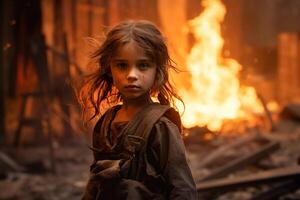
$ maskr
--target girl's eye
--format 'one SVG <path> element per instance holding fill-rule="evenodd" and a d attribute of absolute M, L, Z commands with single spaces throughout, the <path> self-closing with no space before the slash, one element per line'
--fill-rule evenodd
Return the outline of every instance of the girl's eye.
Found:
<path fill-rule="evenodd" d="M 124 69 L 128 66 L 127 65 L 126 63 L 119 62 L 121 63 L 117 63 L 116 66 L 120 69 Z"/>
<path fill-rule="evenodd" d="M 147 70 L 150 66 L 150 64 L 145 62 L 141 63 L 139 63 L 138 66 L 139 69 L 142 70 Z"/>

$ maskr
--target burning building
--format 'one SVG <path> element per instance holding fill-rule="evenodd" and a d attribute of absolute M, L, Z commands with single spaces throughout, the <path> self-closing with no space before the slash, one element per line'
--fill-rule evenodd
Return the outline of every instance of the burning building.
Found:
<path fill-rule="evenodd" d="M 90 70 L 88 63 L 88 57 L 93 48 L 89 43 L 92 37 L 100 42 L 108 28 L 123 20 L 130 19 L 147 19 L 157 24 L 166 36 L 171 53 L 181 72 L 172 74 L 173 83 L 185 103 L 185 108 L 178 102 L 177 107 L 181 110 L 183 124 L 192 139 L 187 138 L 187 144 L 194 139 L 200 143 L 211 142 L 220 134 L 235 133 L 243 139 L 237 139 L 239 144 L 251 140 L 244 135 L 254 130 L 273 131 L 279 112 L 284 109 L 284 117 L 299 120 L 300 82 L 300 26 L 298 20 L 300 16 L 300 4 L 298 0 L 173 0 L 155 0 L 151 1 L 127 0 L 26 0 L 22 1 L 12 0 L 3 0 L 1 4 L 1 56 L 0 60 L 1 76 L 1 124 L 0 136 L 4 144 L 15 146 L 49 141 L 50 155 L 61 143 L 60 138 L 79 136 L 90 137 L 80 129 L 80 115 L 68 84 L 69 81 Z M 279 148 L 277 143 L 259 142 L 264 149 L 257 153 L 267 153 Z M 195 139 L 193 129 L 198 137 L 202 132 L 211 133 Z M 249 151 L 260 149 L 253 143 Z M 206 176 L 202 170 L 200 174 L 195 172 L 195 176 Z M 35 134 L 30 133 L 26 128 L 37 130 Z M 290 180 L 291 187 L 295 187 L 294 179 Z M 287 171 L 296 177 L 298 172 Z M 203 163 L 210 163 L 210 159 L 204 159 Z M 54 168 L 53 159 L 49 165 Z M 299 134 L 296 130 L 294 138 Z M 242 131 L 236 130 L 242 126 Z M 49 156 L 55 160 L 54 155 Z M 77 185 L 81 186 L 80 180 Z"/>

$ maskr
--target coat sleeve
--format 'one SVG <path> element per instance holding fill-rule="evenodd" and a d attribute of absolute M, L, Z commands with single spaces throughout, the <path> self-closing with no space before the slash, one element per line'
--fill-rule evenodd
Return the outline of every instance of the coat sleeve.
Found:
<path fill-rule="evenodd" d="M 149 149 L 154 158 L 156 165 L 158 165 L 161 172 L 167 184 L 169 199 L 176 200 L 176 199 L 185 200 L 192 200 L 197 199 L 197 193 L 195 183 L 193 178 L 191 172 L 186 156 L 185 147 L 182 138 L 181 134 L 177 126 L 167 118 L 163 117 L 154 127 L 150 135 L 149 141 L 151 141 L 150 147 Z"/>
<path fill-rule="evenodd" d="M 91 177 L 90 177 L 86 185 L 86 186 L 83 196 L 82 195 L 81 200 L 91 200 L 95 199 L 96 195 L 97 197 L 98 189 L 98 185 L 99 183 L 92 180 Z M 92 167 L 95 163 L 95 161 L 94 161 L 90 168 L 90 172 Z"/>

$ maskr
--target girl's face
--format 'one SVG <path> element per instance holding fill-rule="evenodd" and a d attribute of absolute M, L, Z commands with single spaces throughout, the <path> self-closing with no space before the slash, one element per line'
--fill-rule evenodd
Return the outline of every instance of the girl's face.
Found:
<path fill-rule="evenodd" d="M 121 94 L 123 99 L 126 101 L 131 100 L 135 100 L 145 97 L 149 99 L 150 95 L 150 91 L 155 81 L 155 77 L 157 68 L 156 64 L 146 55 L 144 51 L 136 42 L 132 41 L 125 44 L 117 49 L 116 53 L 110 62 L 110 66 L 113 80 L 114 84 Z"/>

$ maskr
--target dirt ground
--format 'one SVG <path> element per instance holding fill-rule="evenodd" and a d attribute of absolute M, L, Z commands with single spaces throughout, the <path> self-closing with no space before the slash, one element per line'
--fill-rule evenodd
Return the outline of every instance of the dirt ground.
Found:
<path fill-rule="evenodd" d="M 84 140 L 78 139 L 63 145 L 56 145 L 54 152 L 55 152 L 55 173 L 51 173 L 51 163 L 49 157 L 49 149 L 45 146 L 40 146 L 20 148 L 18 151 L 18 160 L 23 160 L 24 164 L 27 163 L 26 169 L 30 171 L 26 173 L 9 173 L 5 179 L 0 180 L 0 199 L 7 200 L 56 200 L 79 199 L 83 193 L 88 176 L 89 165 L 92 160 L 92 155 Z"/>

